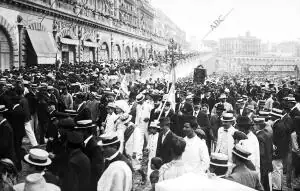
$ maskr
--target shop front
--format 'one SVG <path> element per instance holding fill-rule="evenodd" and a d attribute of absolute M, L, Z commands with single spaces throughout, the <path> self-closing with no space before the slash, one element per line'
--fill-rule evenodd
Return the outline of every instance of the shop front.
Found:
<path fill-rule="evenodd" d="M 80 41 L 69 38 L 61 38 L 61 42 L 62 58 L 62 63 L 67 64 L 74 64 L 76 61 L 76 46 L 78 46 Z"/>

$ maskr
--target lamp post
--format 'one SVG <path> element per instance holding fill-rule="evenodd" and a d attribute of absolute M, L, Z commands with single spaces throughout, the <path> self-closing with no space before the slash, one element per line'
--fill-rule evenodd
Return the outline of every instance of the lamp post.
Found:
<path fill-rule="evenodd" d="M 17 17 L 17 24 L 19 39 L 18 37 L 19 43 L 19 68 L 22 64 L 22 33 L 23 25 L 22 23 L 23 19 L 19 14 Z"/>
<path fill-rule="evenodd" d="M 81 41 L 82 33 L 81 28 L 79 28 L 78 33 L 78 38 L 79 42 L 78 47 L 78 55 L 79 53 L 78 58 L 78 64 L 80 64 L 81 60 Z"/>
<path fill-rule="evenodd" d="M 97 40 L 96 38 L 97 44 L 97 64 L 99 61 L 99 49 L 100 43 L 99 45 L 100 39 L 100 35 L 101 34 L 97 33 L 97 38 L 96 36 Z"/>
<path fill-rule="evenodd" d="M 174 55 L 175 57 L 175 52 L 178 46 L 173 39 L 170 39 L 170 42 L 168 46 L 168 49 L 171 56 L 171 67 L 173 74 L 173 79 L 174 77 L 173 81 L 174 80 L 176 79 L 175 72 L 175 65 L 176 67 L 175 62 Z"/>
<path fill-rule="evenodd" d="M 114 49 L 113 51 L 113 47 L 114 41 L 113 43 L 114 38 L 113 40 L 113 35 L 111 33 L 111 60 L 113 60 L 113 53 Z"/>

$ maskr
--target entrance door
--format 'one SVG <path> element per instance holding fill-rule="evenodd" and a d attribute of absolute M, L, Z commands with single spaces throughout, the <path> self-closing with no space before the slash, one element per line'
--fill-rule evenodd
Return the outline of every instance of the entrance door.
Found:
<path fill-rule="evenodd" d="M 65 64 L 69 64 L 69 52 L 62 52 L 62 62 Z"/>
<path fill-rule="evenodd" d="M 11 61 L 11 47 L 10 47 L 8 39 L 6 35 L 2 29 L 0 27 L 0 67 L 1 71 L 4 71 L 5 69 L 9 69 L 9 68 Z"/>

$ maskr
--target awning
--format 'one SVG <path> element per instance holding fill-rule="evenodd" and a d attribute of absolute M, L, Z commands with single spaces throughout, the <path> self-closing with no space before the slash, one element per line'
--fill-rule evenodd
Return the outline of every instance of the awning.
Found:
<path fill-rule="evenodd" d="M 98 43 L 88 41 L 84 41 L 83 44 L 84 46 L 89 47 L 100 47 L 100 44 Z"/>
<path fill-rule="evenodd" d="M 53 37 L 52 33 L 44 31 L 39 31 L 27 29 L 27 32 L 33 47 L 37 56 L 37 63 L 40 64 L 55 64 L 58 50 Z"/>
<path fill-rule="evenodd" d="M 71 45 L 79 45 L 79 40 L 77 40 L 66 38 L 61 38 L 60 41 L 61 43 Z"/>

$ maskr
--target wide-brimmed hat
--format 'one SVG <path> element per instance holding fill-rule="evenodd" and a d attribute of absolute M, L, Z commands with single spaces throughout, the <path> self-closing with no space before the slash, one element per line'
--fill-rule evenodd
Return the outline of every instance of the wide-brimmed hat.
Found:
<path fill-rule="evenodd" d="M 149 127 L 153 127 L 159 129 L 160 129 L 160 125 L 159 127 L 158 123 L 159 125 L 159 121 L 155 120 L 156 121 L 152 121 L 149 126 Z"/>
<path fill-rule="evenodd" d="M 145 95 L 143 94 L 138 94 L 136 97 L 136 102 L 138 102 L 138 103 L 143 101 L 145 99 Z"/>
<path fill-rule="evenodd" d="M 83 134 L 79 132 L 75 131 L 69 131 L 71 132 L 67 132 L 67 139 L 68 143 L 74 144 L 75 145 L 79 145 L 83 143 L 84 139 Z"/>
<path fill-rule="evenodd" d="M 27 176 L 25 180 L 25 183 L 21 183 L 13 186 L 13 189 L 16 191 L 60 191 L 60 188 L 57 186 L 53 184 L 49 183 L 46 182 L 42 174 L 40 173 L 35 173 Z"/>
<path fill-rule="evenodd" d="M 265 118 L 259 117 L 255 117 L 257 118 L 253 118 L 253 120 L 254 124 L 259 125 L 266 125 Z"/>
<path fill-rule="evenodd" d="M 106 146 L 114 144 L 120 142 L 119 138 L 118 137 L 115 133 L 106 133 L 108 134 L 104 134 L 99 137 L 101 139 L 98 143 L 99 146 Z"/>
<path fill-rule="evenodd" d="M 29 150 L 29 154 L 28 154 L 24 156 L 24 160 L 28 163 L 37 166 L 46 166 L 50 165 L 52 161 L 51 160 L 49 157 L 49 153 L 42 149 L 34 148 Z"/>
<path fill-rule="evenodd" d="M 284 97 L 283 100 L 285 100 L 287 102 L 296 103 L 296 101 L 295 97 Z"/>
<path fill-rule="evenodd" d="M 75 110 L 73 110 L 65 109 L 67 110 L 63 111 L 71 116 L 77 116 L 78 114 L 79 113 Z"/>
<path fill-rule="evenodd" d="M 273 108 L 269 115 L 273 117 L 277 117 L 282 118 L 284 114 L 283 115 L 283 110 L 277 109 L 278 108 Z"/>
<path fill-rule="evenodd" d="M 239 104 L 244 103 L 244 100 L 243 99 L 239 99 L 235 102 Z"/>
<path fill-rule="evenodd" d="M 167 125 L 171 123 L 171 122 L 169 117 L 162 117 L 164 118 L 160 118 L 158 125 L 157 123 L 158 126 Z"/>
<path fill-rule="evenodd" d="M 228 156 L 222 153 L 211 153 L 211 157 L 210 164 L 214 166 L 227 167 L 231 166 L 230 165 L 230 163 L 228 163 Z"/>
<path fill-rule="evenodd" d="M 267 118 L 270 114 L 270 112 L 266 111 L 259 111 L 258 114 L 258 116 L 262 118 L 263 116 L 263 118 Z"/>
<path fill-rule="evenodd" d="M 106 107 L 107 108 L 116 108 L 115 104 L 113 102 L 109 102 Z"/>
<path fill-rule="evenodd" d="M 92 120 L 80 120 L 76 122 L 76 126 L 73 128 L 78 129 L 86 129 L 91 128 L 96 126 L 95 123 L 94 125 Z"/>
<path fill-rule="evenodd" d="M 0 113 L 6 112 L 8 110 L 5 105 L 0 105 Z"/>
<path fill-rule="evenodd" d="M 115 107 L 119 108 L 125 113 L 129 113 L 130 108 L 129 107 L 128 103 L 124 100 L 118 100 L 114 102 L 115 106 Z"/>
<path fill-rule="evenodd" d="M 2 166 L 8 171 L 13 173 L 13 174 L 17 175 L 17 173 L 18 173 L 14 163 L 11 159 L 6 158 L 2 158 L 0 161 L 1 169 L 2 167 Z"/>
<path fill-rule="evenodd" d="M 246 147 L 243 141 L 241 141 L 235 145 L 232 151 L 232 155 L 233 154 L 238 157 L 246 160 L 250 160 L 249 157 L 251 154 Z"/>
<path fill-rule="evenodd" d="M 236 119 L 232 113 L 224 113 L 221 118 L 221 121 L 230 122 L 231 121 L 235 121 Z"/>
<path fill-rule="evenodd" d="M 236 125 L 239 126 L 249 126 L 253 125 L 253 124 L 250 118 L 246 116 L 239 116 L 236 121 Z"/>

